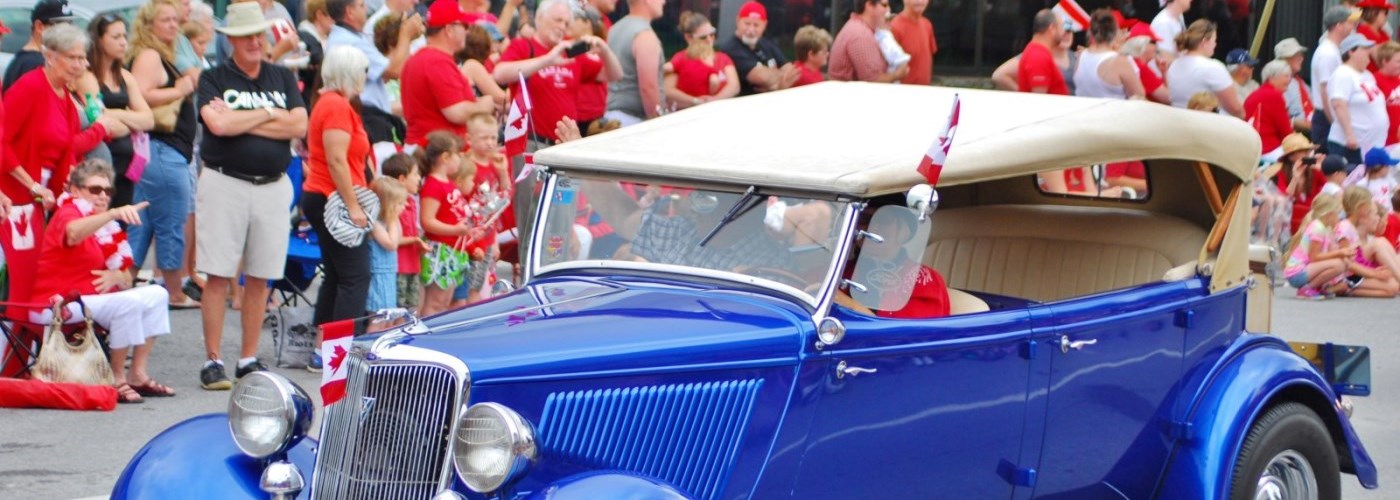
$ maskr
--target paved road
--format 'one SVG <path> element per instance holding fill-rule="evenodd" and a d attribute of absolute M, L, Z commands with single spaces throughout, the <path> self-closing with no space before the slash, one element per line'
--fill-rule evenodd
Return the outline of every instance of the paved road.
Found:
<path fill-rule="evenodd" d="M 172 312 L 173 334 L 157 345 L 153 373 L 156 378 L 177 389 L 179 396 L 168 399 L 150 399 L 142 405 L 123 405 L 112 413 L 88 413 L 34 410 L 0 410 L 0 498 L 67 499 L 105 496 L 128 459 L 149 439 L 163 429 L 192 415 L 225 411 L 228 392 L 204 392 L 197 387 L 197 367 L 203 351 L 197 310 Z M 1373 350 L 1374 397 L 1356 399 L 1354 422 L 1380 468 L 1383 490 L 1364 491 L 1351 476 L 1344 477 L 1344 499 L 1396 498 L 1400 482 L 1400 431 L 1394 424 L 1394 415 L 1400 414 L 1400 398 L 1395 393 L 1400 384 L 1400 368 L 1389 354 L 1400 339 L 1395 338 L 1400 322 L 1400 300 L 1345 299 L 1323 302 L 1301 302 L 1290 297 L 1276 300 L 1273 323 L 1278 334 L 1290 340 L 1331 340 L 1335 342 L 1370 345 Z M 315 394 L 320 377 L 301 370 L 278 370 Z M 226 335 L 223 351 L 227 357 L 236 353 L 236 335 Z M 261 349 L 264 359 L 270 359 L 271 341 L 265 335 Z M 226 332 L 237 332 L 236 314 L 229 314 Z"/>

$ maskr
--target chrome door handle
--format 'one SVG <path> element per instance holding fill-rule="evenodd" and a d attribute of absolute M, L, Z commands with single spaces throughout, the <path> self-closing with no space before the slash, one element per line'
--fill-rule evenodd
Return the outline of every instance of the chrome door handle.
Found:
<path fill-rule="evenodd" d="M 848 366 L 845 361 L 840 361 L 837 366 L 837 371 L 836 375 L 838 379 L 844 378 L 847 374 L 853 377 L 863 374 L 872 374 L 877 372 L 877 369 Z"/>
<path fill-rule="evenodd" d="M 1071 341 L 1068 336 L 1061 336 L 1060 341 L 1060 346 L 1062 353 L 1067 353 L 1071 350 L 1082 350 L 1084 346 L 1094 345 L 1097 343 L 1097 339 L 1091 339 L 1075 341 Z"/>

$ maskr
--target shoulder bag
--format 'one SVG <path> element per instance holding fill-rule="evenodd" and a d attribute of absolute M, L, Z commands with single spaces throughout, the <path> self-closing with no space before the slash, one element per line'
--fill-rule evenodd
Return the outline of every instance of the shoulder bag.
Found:
<path fill-rule="evenodd" d="M 174 132 L 182 105 L 187 96 L 185 96 L 159 106 L 151 107 L 154 118 L 154 125 L 153 132 L 160 133 L 170 133 Z M 171 71 L 175 79 L 179 79 L 179 72 L 174 70 L 173 66 L 162 59 L 162 63 L 163 67 Z M 166 88 L 173 88 L 175 80 L 171 81 L 172 87 Z"/>
<path fill-rule="evenodd" d="M 33 378 L 48 382 L 61 382 L 94 385 L 114 385 L 114 377 L 108 360 L 96 338 L 91 314 L 83 307 L 84 321 L 84 330 L 76 335 L 80 342 L 76 345 L 69 344 L 63 332 L 62 304 L 56 304 L 52 309 L 53 318 L 45 333 L 42 346 L 31 371 Z"/>

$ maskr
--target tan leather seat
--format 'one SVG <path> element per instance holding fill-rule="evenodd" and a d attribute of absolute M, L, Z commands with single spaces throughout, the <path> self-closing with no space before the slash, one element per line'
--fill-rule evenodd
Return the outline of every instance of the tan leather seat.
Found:
<path fill-rule="evenodd" d="M 1036 205 L 998 205 L 938 210 L 933 216 L 933 237 L 924 262 L 942 273 L 949 287 L 1047 302 L 1163 280 L 1167 270 L 1195 261 L 1207 235 L 1205 230 L 1175 217 L 1140 210 Z"/>

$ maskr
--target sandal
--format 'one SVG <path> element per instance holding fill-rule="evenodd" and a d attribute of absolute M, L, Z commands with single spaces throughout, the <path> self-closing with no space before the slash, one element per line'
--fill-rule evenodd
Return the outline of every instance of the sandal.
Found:
<path fill-rule="evenodd" d="M 174 310 L 193 309 L 200 308 L 202 304 L 190 297 L 186 297 L 186 300 L 182 302 L 171 302 L 169 305 L 169 309 Z"/>
<path fill-rule="evenodd" d="M 147 397 L 173 397 L 177 394 L 174 389 L 163 385 L 153 379 L 148 379 L 144 382 L 139 384 L 129 384 L 130 388 L 140 395 Z"/>
<path fill-rule="evenodd" d="M 144 400 L 139 393 L 134 390 L 130 384 L 126 383 L 122 383 L 114 386 L 117 391 L 117 402 L 120 404 L 137 404 L 144 403 Z"/>

